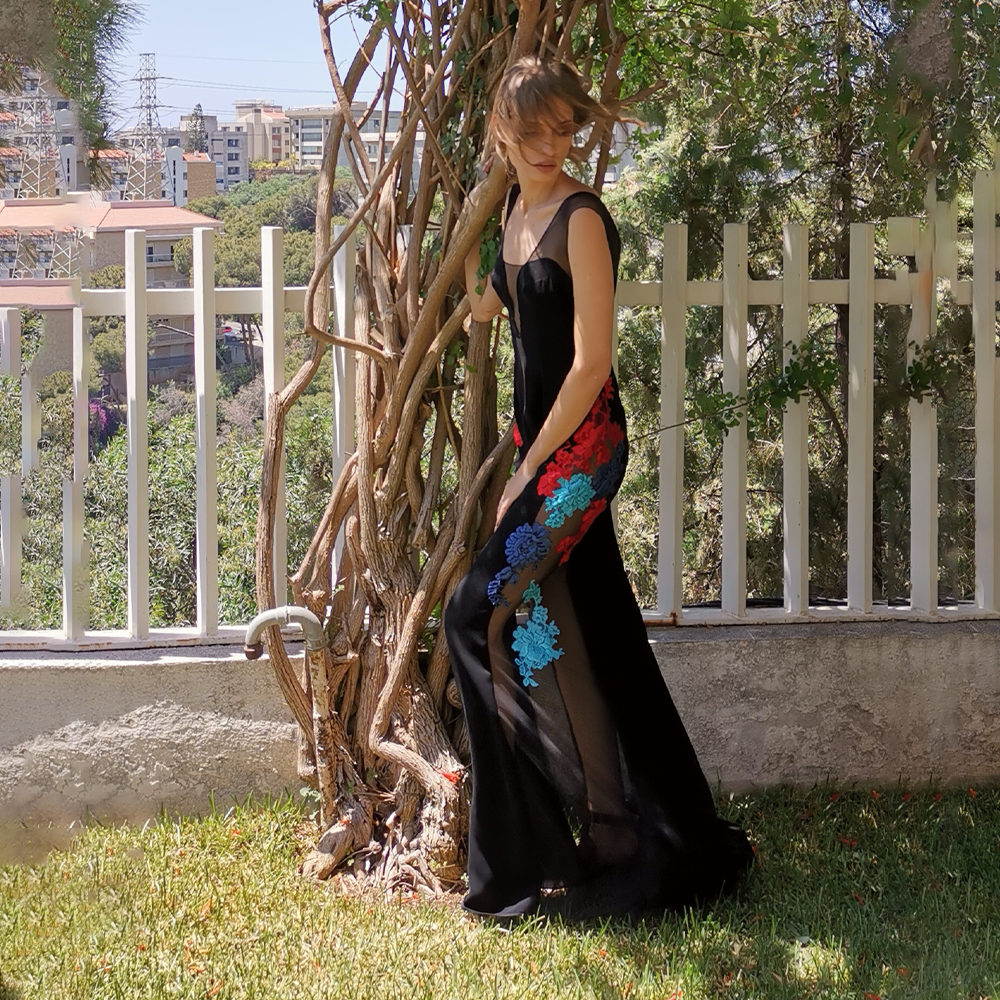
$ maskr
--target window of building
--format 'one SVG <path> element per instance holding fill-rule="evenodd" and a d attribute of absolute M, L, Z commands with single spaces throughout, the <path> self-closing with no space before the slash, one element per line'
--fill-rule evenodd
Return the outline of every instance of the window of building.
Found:
<path fill-rule="evenodd" d="M 287 134 L 289 133 L 289 128 L 290 127 L 286 126 L 284 128 L 284 133 Z"/>
<path fill-rule="evenodd" d="M 229 152 L 226 158 L 230 161 L 238 161 L 240 158 L 240 152 Z"/>
<path fill-rule="evenodd" d="M 69 101 L 67 100 L 56 101 L 55 108 L 57 110 L 65 110 L 69 108 Z"/>
<path fill-rule="evenodd" d="M 322 142 L 322 131 L 312 131 L 306 132 L 304 131 L 301 136 L 301 141 L 306 142 Z"/>
<path fill-rule="evenodd" d="M 240 147 L 240 139 L 228 138 L 227 141 L 227 146 L 232 147 Z"/>
<path fill-rule="evenodd" d="M 227 170 L 227 175 L 240 175 L 240 166 L 230 166 Z"/>
<path fill-rule="evenodd" d="M 61 140 L 61 145 L 72 145 L 74 142 L 74 138 L 71 136 L 63 136 Z"/>

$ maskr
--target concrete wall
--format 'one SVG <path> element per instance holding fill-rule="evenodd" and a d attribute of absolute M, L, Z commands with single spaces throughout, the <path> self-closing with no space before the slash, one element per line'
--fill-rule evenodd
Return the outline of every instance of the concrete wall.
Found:
<path fill-rule="evenodd" d="M 879 784 L 897 782 L 974 782 L 1000 779 L 1000 621 L 940 623 L 888 622 L 652 629 L 649 636 L 662 671 L 709 780 L 733 791 L 780 783 L 808 786 L 826 780 Z"/>
<path fill-rule="evenodd" d="M 41 857 L 49 847 L 66 845 L 72 834 L 70 824 L 90 813 L 103 821 L 140 823 L 156 816 L 161 805 L 171 812 L 207 812 L 210 791 L 222 809 L 252 790 L 277 792 L 296 787 L 297 729 L 280 694 L 268 659 L 248 662 L 240 651 L 223 646 L 172 650 L 107 653 L 0 653 L 0 862 Z"/>
<path fill-rule="evenodd" d="M 885 623 L 650 629 L 651 645 L 709 780 L 733 791 L 780 783 L 808 786 L 823 779 L 868 784 L 943 782 L 974 783 L 1000 778 L 1000 621 L 935 624 Z M 161 803 L 170 812 L 204 812 L 213 789 L 220 807 L 248 793 L 298 788 L 296 728 L 279 692 L 268 659 L 248 663 L 239 650 L 219 647 L 100 654 L 0 653 L 0 861 L 37 856 L 70 838 L 69 825 L 89 812 L 104 821 L 142 821 L 156 816 Z"/>

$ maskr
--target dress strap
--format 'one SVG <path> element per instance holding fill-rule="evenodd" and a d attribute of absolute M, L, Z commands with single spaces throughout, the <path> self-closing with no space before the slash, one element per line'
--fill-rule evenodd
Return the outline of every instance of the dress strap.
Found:
<path fill-rule="evenodd" d="M 512 210 L 513 204 L 519 191 L 519 186 L 516 181 L 509 190 L 507 196 L 504 220 L 504 227 L 506 228 L 507 221 Z"/>

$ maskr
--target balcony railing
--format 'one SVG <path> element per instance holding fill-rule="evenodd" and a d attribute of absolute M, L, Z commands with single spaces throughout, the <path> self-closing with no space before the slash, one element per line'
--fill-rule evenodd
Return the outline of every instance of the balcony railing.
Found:
<path fill-rule="evenodd" d="M 746 224 L 725 225 L 722 278 L 695 282 L 687 279 L 687 226 L 665 226 L 661 281 L 619 281 L 617 307 L 659 307 L 661 319 L 659 537 L 656 608 L 643 611 L 648 623 L 698 624 L 896 618 L 996 617 L 1000 611 L 1000 463 L 995 459 L 1000 412 L 1000 360 L 996 357 L 999 169 L 975 175 L 972 233 L 957 233 L 955 205 L 937 201 L 930 185 L 925 202 L 926 218 L 888 219 L 888 252 L 917 258 L 917 271 L 875 277 L 875 225 L 861 222 L 850 226 L 850 279 L 810 279 L 807 226 L 784 226 L 782 278 L 749 280 Z M 284 287 L 281 229 L 262 229 L 262 288 L 214 288 L 214 231 L 194 230 L 193 288 L 152 290 L 145 284 L 145 234 L 137 229 L 126 232 L 126 289 L 81 291 L 74 313 L 74 469 L 64 494 L 64 626 L 61 633 L 15 632 L 0 633 L 0 645 L 202 642 L 232 639 L 237 633 L 218 625 L 215 424 L 216 315 L 261 313 L 266 397 L 282 387 L 284 313 L 303 311 L 305 289 Z M 729 429 L 722 446 L 722 607 L 713 610 L 682 607 L 686 313 L 691 306 L 721 306 L 723 389 L 739 397 L 747 392 L 748 311 L 755 306 L 782 306 L 782 342 L 800 343 L 807 332 L 810 306 L 850 304 L 847 488 L 847 597 L 842 608 L 809 605 L 808 402 L 789 403 L 783 419 L 783 608 L 761 609 L 747 607 L 747 422 Z M 929 399 L 910 401 L 911 542 L 909 606 L 874 608 L 872 597 L 874 317 L 878 303 L 911 307 L 910 339 L 921 344 L 934 328 L 938 282 L 947 278 L 955 302 L 971 307 L 975 354 L 975 601 L 948 607 L 938 606 L 938 474 L 936 409 Z M 194 316 L 197 458 L 197 628 L 150 630 L 148 517 L 147 482 L 146 315 Z M 82 484 L 87 471 L 88 317 L 125 315 L 128 417 L 128 632 L 92 632 L 87 629 L 88 587 Z M 20 477 L 9 477 L 0 482 L 0 604 L 9 605 L 20 587 L 21 516 Z M 333 348 L 333 478 L 338 476 L 354 444 L 354 365 L 345 348 Z M 331 275 L 336 332 L 352 337 L 354 300 L 346 278 L 354 273 L 356 248 L 350 240 L 333 262 Z M 19 313 L 0 310 L 0 373 L 15 374 L 20 366 Z M 24 474 L 37 465 L 38 405 L 28 379 L 22 395 Z M 283 509 L 279 509 L 275 527 L 274 572 L 277 593 L 286 594 L 287 555 Z M 972 238 L 973 278 L 958 280 L 957 242 Z"/>
<path fill-rule="evenodd" d="M 285 287 L 283 268 L 283 231 L 275 226 L 262 229 L 262 288 L 215 288 L 214 229 L 196 228 L 193 235 L 192 288 L 148 289 L 146 282 L 146 238 L 143 230 L 125 231 L 125 289 L 78 289 L 78 304 L 73 309 L 73 474 L 63 485 L 63 628 L 59 631 L 0 631 L 0 648 L 94 647 L 234 642 L 243 633 L 237 626 L 219 626 L 218 593 L 217 489 L 215 423 L 216 320 L 218 315 L 261 314 L 264 347 L 263 370 L 266 397 L 284 386 L 284 313 L 304 311 L 305 287 Z M 147 353 L 147 319 L 149 315 L 192 316 L 195 372 L 196 473 L 197 627 L 149 628 L 149 553 L 147 387 L 151 365 Z M 125 339 L 128 451 L 128 629 L 91 631 L 88 626 L 90 583 L 89 551 L 84 538 L 84 483 L 88 463 L 90 346 L 87 319 L 105 316 L 125 316 Z M 21 476 L 0 477 L 0 608 L 16 607 L 20 595 L 23 518 Z M 353 369 L 343 348 L 333 348 L 334 391 L 333 476 L 338 476 L 353 445 Z M 353 330 L 353 294 L 345 294 L 346 276 L 355 274 L 356 247 L 349 239 L 331 265 L 333 314 L 337 332 Z M 29 375 L 22 379 L 22 476 L 38 468 L 41 416 L 36 390 Z M 20 311 L 0 308 L 0 375 L 20 376 Z M 287 533 L 284 521 L 282 481 L 274 537 L 275 592 L 287 593 Z M 338 541 L 335 555 L 339 560 L 343 541 Z"/>

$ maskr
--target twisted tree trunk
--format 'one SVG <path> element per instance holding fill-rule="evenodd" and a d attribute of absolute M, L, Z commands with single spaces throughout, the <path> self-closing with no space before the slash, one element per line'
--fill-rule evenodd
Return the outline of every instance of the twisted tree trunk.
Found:
<path fill-rule="evenodd" d="M 607 106 L 618 107 L 624 38 L 612 29 L 610 4 L 521 0 L 516 18 L 508 15 L 508 0 L 391 5 L 392 21 L 375 20 L 343 81 L 330 45 L 330 18 L 349 4 L 342 0 L 318 5 L 320 34 L 339 106 L 325 151 L 317 198 L 315 266 L 307 291 L 304 333 L 314 338 L 312 352 L 288 386 L 270 396 L 256 546 L 256 583 L 259 608 L 273 607 L 272 536 L 285 417 L 316 372 L 328 343 L 349 347 L 356 364 L 356 446 L 334 486 L 306 556 L 290 579 L 295 600 L 321 617 L 331 643 L 298 675 L 273 627 L 264 637 L 282 692 L 295 715 L 317 767 L 323 832 L 306 870 L 324 877 L 353 857 L 352 877 L 433 894 L 455 888 L 463 874 L 469 799 L 468 743 L 441 622 L 442 609 L 489 533 L 514 454 L 511 428 L 499 435 L 496 415 L 495 336 L 491 323 L 467 322 L 470 308 L 462 286 L 464 257 L 483 230 L 495 231 L 494 213 L 508 183 L 499 157 L 488 176 L 478 210 L 465 201 L 481 155 L 492 95 L 508 62 L 531 50 L 558 53 L 593 72 L 612 70 L 598 89 Z M 361 223 L 366 228 L 356 275 L 356 322 L 352 338 L 329 333 L 328 268 L 335 254 Z M 378 41 L 387 41 L 387 62 L 381 86 L 382 123 L 377 173 L 373 173 L 350 102 Z M 335 166 L 343 143 L 360 193 L 358 209 L 336 241 L 331 239 L 330 212 Z M 387 153 L 384 142 L 390 97 L 399 74 L 406 89 L 397 142 Z M 424 151 L 415 191 L 410 184 L 417 124 L 423 127 Z M 344 553 L 331 588 L 331 558 L 339 530 L 344 529 Z M 593 130 L 588 147 L 603 141 L 599 179 L 607 158 L 607 137 Z M 402 224 L 410 227 L 406 249 L 396 235 Z M 593 23 L 582 25 L 585 6 Z"/>

